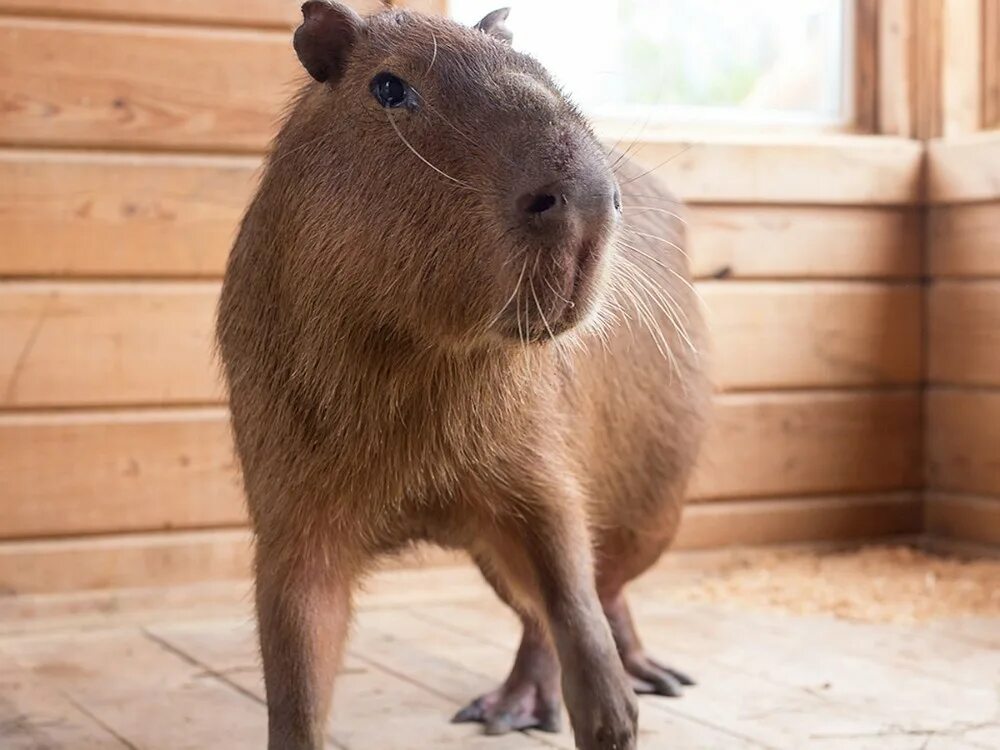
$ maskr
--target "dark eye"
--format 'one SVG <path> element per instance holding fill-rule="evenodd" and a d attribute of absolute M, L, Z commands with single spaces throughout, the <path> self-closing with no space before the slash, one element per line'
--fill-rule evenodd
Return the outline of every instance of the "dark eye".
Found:
<path fill-rule="evenodd" d="M 370 88 L 373 95 L 382 107 L 389 108 L 396 108 L 405 105 L 409 97 L 410 87 L 401 79 L 389 73 L 384 72 L 376 75 L 371 81 Z"/>

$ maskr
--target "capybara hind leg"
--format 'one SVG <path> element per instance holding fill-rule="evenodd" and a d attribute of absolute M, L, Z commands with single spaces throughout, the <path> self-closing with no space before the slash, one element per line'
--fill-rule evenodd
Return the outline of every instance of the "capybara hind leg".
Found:
<path fill-rule="evenodd" d="M 524 729 L 537 729 L 548 732 L 559 732 L 561 727 L 561 712 L 560 671 L 557 657 L 551 642 L 541 626 L 530 618 L 526 618 L 522 638 L 510 675 L 498 688 L 477 698 L 455 715 L 454 722 L 481 722 L 487 735 L 500 735 Z"/>
<path fill-rule="evenodd" d="M 350 577 L 344 571 L 313 564 L 304 556 L 290 562 L 266 557 L 257 551 L 256 601 L 260 642 L 268 708 L 269 750 L 318 750 L 324 746 L 324 726 L 350 615 Z"/>
<path fill-rule="evenodd" d="M 498 688 L 477 698 L 457 713 L 452 720 L 457 723 L 472 722 L 483 723 L 485 734 L 496 735 L 532 728 L 550 732 L 559 732 L 561 728 L 561 709 L 562 705 L 559 662 L 552 643 L 544 627 L 530 609 L 518 601 L 493 569 L 488 560 L 478 558 L 477 562 L 484 577 L 500 598 L 518 614 L 522 623 L 522 639 L 509 675 Z"/>
<path fill-rule="evenodd" d="M 672 535 L 650 537 L 623 530 L 617 530 L 606 535 L 600 542 L 600 566 L 597 577 L 599 595 L 623 665 L 630 678 L 637 693 L 676 697 L 681 695 L 684 687 L 695 685 L 694 680 L 684 673 L 666 665 L 648 655 L 640 639 L 624 593 L 625 585 L 653 565 L 669 544 Z"/>
<path fill-rule="evenodd" d="M 573 497 L 557 504 L 545 505 L 536 502 L 522 506 L 521 518 L 494 525 L 481 539 L 493 567 L 511 590 L 531 601 L 551 634 L 561 668 L 562 686 L 578 750 L 636 750 L 637 704 L 619 659 L 594 584 L 594 572 L 586 523 L 581 511 L 583 504 Z"/>
<path fill-rule="evenodd" d="M 652 694 L 670 697 L 679 697 L 682 693 L 683 687 L 695 685 L 694 680 L 684 673 L 671 667 L 665 665 L 648 655 L 643 646 L 636 630 L 633 619 L 623 592 L 619 592 L 617 596 L 602 602 L 624 667 L 631 678 L 634 690 L 640 694 Z"/>

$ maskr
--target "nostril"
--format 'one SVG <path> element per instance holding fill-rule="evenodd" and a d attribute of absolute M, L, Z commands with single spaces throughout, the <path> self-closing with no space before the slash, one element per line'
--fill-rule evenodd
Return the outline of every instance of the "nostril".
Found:
<path fill-rule="evenodd" d="M 622 209 L 622 204 L 620 190 L 616 187 L 614 191 L 613 198 L 613 203 L 615 210 L 620 212 Z"/>
<path fill-rule="evenodd" d="M 549 193 L 543 193 L 530 194 L 522 197 L 521 202 L 523 211 L 535 215 L 542 214 L 551 209 L 557 202 L 557 197 Z"/>

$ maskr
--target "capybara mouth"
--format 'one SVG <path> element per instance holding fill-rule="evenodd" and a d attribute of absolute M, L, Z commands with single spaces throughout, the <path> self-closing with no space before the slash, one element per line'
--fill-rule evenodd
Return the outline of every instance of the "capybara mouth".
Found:
<path fill-rule="evenodd" d="M 597 300 L 597 270 L 606 248 L 604 243 L 594 240 L 586 240 L 581 242 L 574 253 L 568 253 L 572 260 L 562 279 L 554 283 L 533 281 L 534 288 L 544 290 L 544 299 L 529 307 L 532 313 L 530 323 L 527 327 L 530 332 L 529 339 L 534 342 L 543 342 L 569 331 L 588 318 Z"/>

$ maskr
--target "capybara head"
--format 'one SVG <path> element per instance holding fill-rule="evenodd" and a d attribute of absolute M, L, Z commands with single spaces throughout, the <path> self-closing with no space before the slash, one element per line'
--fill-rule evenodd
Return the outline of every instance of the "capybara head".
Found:
<path fill-rule="evenodd" d="M 270 162 L 269 211 L 281 213 L 281 236 L 288 241 L 285 284 L 307 286 L 345 319 L 367 330 L 391 331 L 431 345 L 470 346 L 486 343 L 543 342 L 589 323 L 599 316 L 621 209 L 619 192 L 605 153 L 584 119 L 536 60 L 513 49 L 504 22 L 506 10 L 493 12 L 475 27 L 397 10 L 363 18 L 339 3 L 312 0 L 303 6 L 304 21 L 294 35 L 295 52 L 314 80 L 304 89 L 278 138 Z"/>

